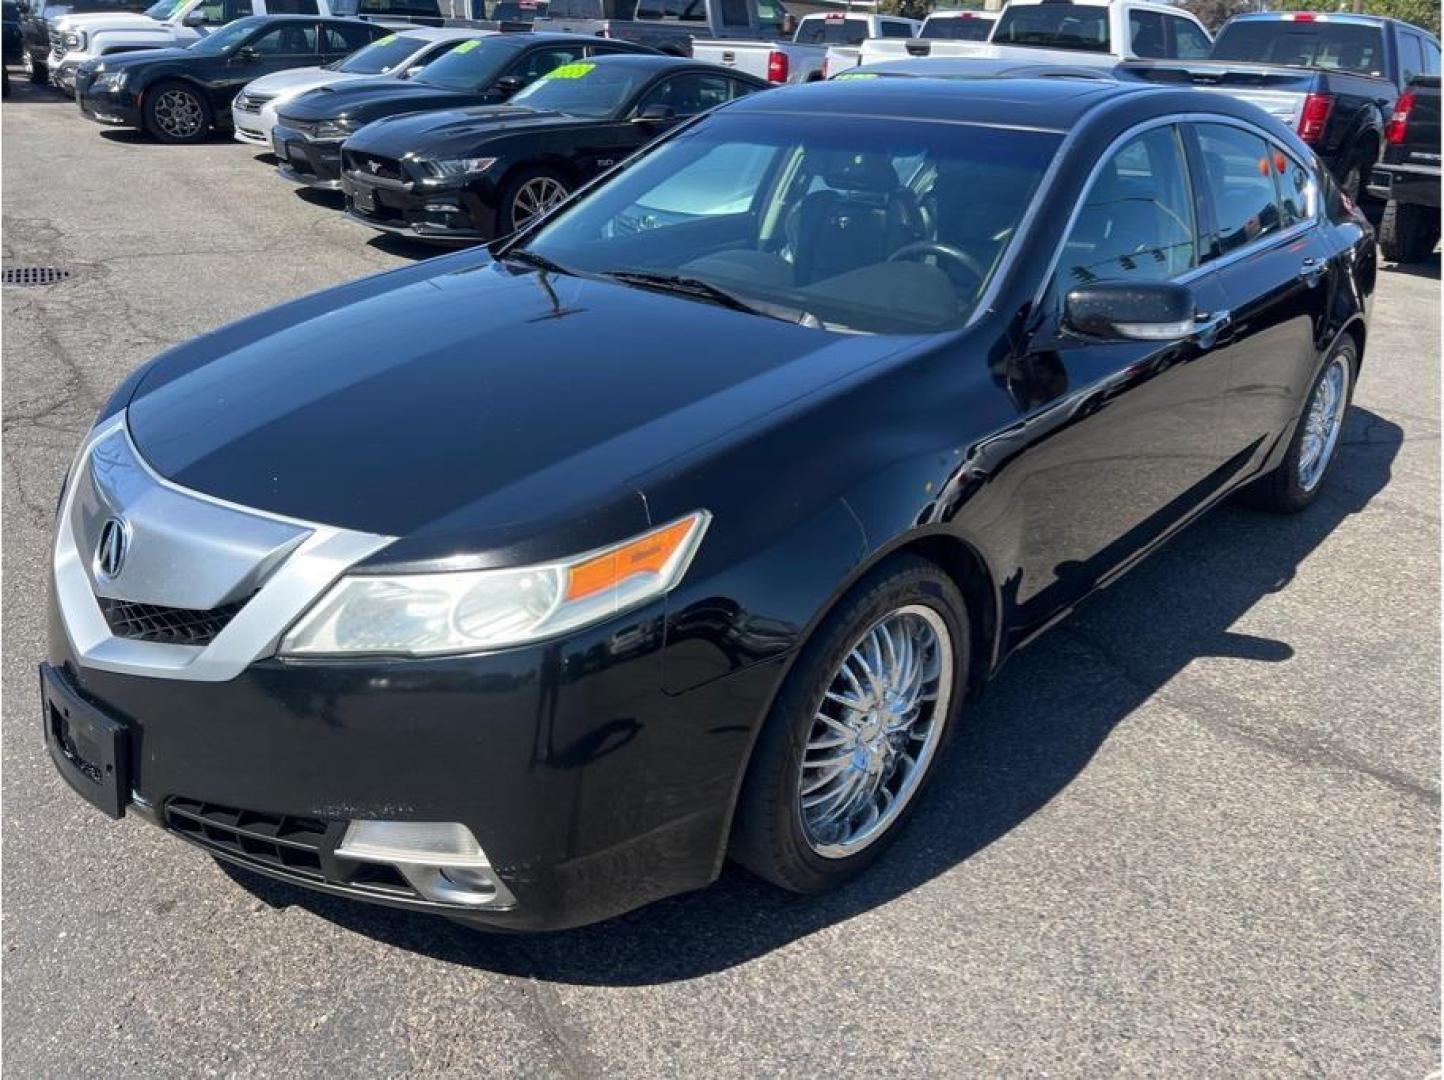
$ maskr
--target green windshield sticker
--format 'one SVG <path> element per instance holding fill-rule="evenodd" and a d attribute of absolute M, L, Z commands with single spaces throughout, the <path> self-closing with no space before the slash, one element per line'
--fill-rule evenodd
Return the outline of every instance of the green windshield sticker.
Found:
<path fill-rule="evenodd" d="M 579 79 L 585 77 L 597 66 L 593 63 L 585 63 L 575 62 L 562 65 L 554 69 L 543 77 L 547 79 Z"/>
<path fill-rule="evenodd" d="M 481 43 L 480 39 L 468 39 L 456 47 L 454 53 L 461 54 L 472 51 L 478 47 Z"/>
<path fill-rule="evenodd" d="M 844 80 L 854 80 L 875 79 L 879 77 L 878 73 L 852 72 L 844 72 L 835 76 L 833 81 Z"/>
<path fill-rule="evenodd" d="M 378 45 L 384 45 L 396 40 L 397 34 L 391 34 L 376 40 L 373 44 Z"/>

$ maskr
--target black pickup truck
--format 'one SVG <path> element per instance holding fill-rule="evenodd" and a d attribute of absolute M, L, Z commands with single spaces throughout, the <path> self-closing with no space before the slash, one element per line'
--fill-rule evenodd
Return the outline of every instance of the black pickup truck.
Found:
<path fill-rule="evenodd" d="M 1420 28 L 1395 19 L 1363 15 L 1298 12 L 1267 12 L 1236 16 L 1224 24 L 1214 41 L 1208 62 L 1135 62 L 1125 65 L 1134 75 L 1155 81 L 1192 83 L 1197 88 L 1222 92 L 1257 105 L 1296 130 L 1328 166 L 1344 192 L 1356 201 L 1367 191 L 1369 172 L 1384 142 L 1384 128 L 1403 89 L 1415 75 L 1440 73 L 1440 42 Z"/>
<path fill-rule="evenodd" d="M 1387 261 L 1412 262 L 1427 258 L 1440 238 L 1441 177 L 1440 76 L 1417 76 L 1411 80 L 1385 127 L 1383 154 L 1371 173 L 1368 192 L 1386 203 L 1378 234 L 1381 250 Z"/>

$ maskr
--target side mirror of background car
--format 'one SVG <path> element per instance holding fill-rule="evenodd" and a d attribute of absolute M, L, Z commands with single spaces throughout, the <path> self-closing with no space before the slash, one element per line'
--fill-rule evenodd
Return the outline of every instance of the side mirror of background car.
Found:
<path fill-rule="evenodd" d="M 194 27 L 204 25 L 205 15 L 203 10 L 198 8 L 186 14 L 182 20 L 182 24 L 188 27 Z"/>
<path fill-rule="evenodd" d="M 509 97 L 528 85 L 523 77 L 515 75 L 507 75 L 498 79 L 494 85 L 495 90 Z"/>
<path fill-rule="evenodd" d="M 646 106 L 634 119 L 638 121 L 649 122 L 666 121 L 674 119 L 676 115 L 675 110 L 670 106 L 662 104 L 653 104 Z"/>
<path fill-rule="evenodd" d="M 1102 282 L 1073 289 L 1067 295 L 1065 301 L 1065 322 L 1069 329 L 1090 337 L 1112 339 L 1166 341 L 1184 338 L 1195 332 L 1199 324 L 1196 319 L 1197 308 L 1193 291 L 1187 286 L 1165 282 L 1148 281 L 1144 282 Z"/>
<path fill-rule="evenodd" d="M 425 66 L 424 64 L 416 64 L 406 69 L 402 77 L 408 79 L 412 78 L 421 72 Z"/>

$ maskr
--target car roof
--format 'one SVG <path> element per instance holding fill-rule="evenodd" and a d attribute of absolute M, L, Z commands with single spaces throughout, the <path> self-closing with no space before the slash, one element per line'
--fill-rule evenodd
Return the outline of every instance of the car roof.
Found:
<path fill-rule="evenodd" d="M 727 109 L 778 113 L 815 111 L 843 115 L 998 125 L 1065 132 L 1084 114 L 1108 98 L 1157 91 L 1143 83 L 1125 83 L 1109 78 L 1028 77 L 992 77 L 996 72 L 983 70 L 966 75 L 887 75 L 879 64 L 851 70 L 844 77 L 822 82 L 785 87 L 732 102 Z M 1019 68 L 1016 61 L 999 62 L 1004 68 Z M 968 78 L 966 87 L 959 85 L 962 77 Z"/>
<path fill-rule="evenodd" d="M 395 36 L 430 41 L 444 41 L 448 40 L 485 37 L 498 35 L 500 31 L 460 27 L 442 27 L 416 26 L 412 27 L 394 29 Z"/>

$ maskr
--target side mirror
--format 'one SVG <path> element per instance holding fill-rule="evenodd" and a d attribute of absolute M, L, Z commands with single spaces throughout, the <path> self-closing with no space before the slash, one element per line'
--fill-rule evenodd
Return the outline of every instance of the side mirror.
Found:
<path fill-rule="evenodd" d="M 509 97 L 524 88 L 528 84 L 523 77 L 515 75 L 506 75 L 498 79 L 493 86 L 495 90 Z"/>
<path fill-rule="evenodd" d="M 425 65 L 423 64 L 418 64 L 412 66 L 407 69 L 401 77 L 405 79 L 409 79 L 417 75 L 424 69 Z"/>
<path fill-rule="evenodd" d="M 1142 282 L 1102 282 L 1072 289 L 1065 298 L 1065 322 L 1068 328 L 1087 337 L 1119 340 L 1172 341 L 1188 337 L 1201 329 L 1195 297 L 1190 287 L 1165 282 L 1146 281 Z"/>
<path fill-rule="evenodd" d="M 237 49 L 234 55 L 236 59 L 246 62 L 251 62 L 257 59 L 260 55 L 253 46 L 246 45 Z"/>
<path fill-rule="evenodd" d="M 657 122 L 674 120 L 676 116 L 675 109 L 665 104 L 655 103 L 644 107 L 634 119 L 639 122 Z"/>
<path fill-rule="evenodd" d="M 204 25 L 205 17 L 205 13 L 198 8 L 186 14 L 181 21 L 183 25 L 189 27 L 196 27 Z"/>

